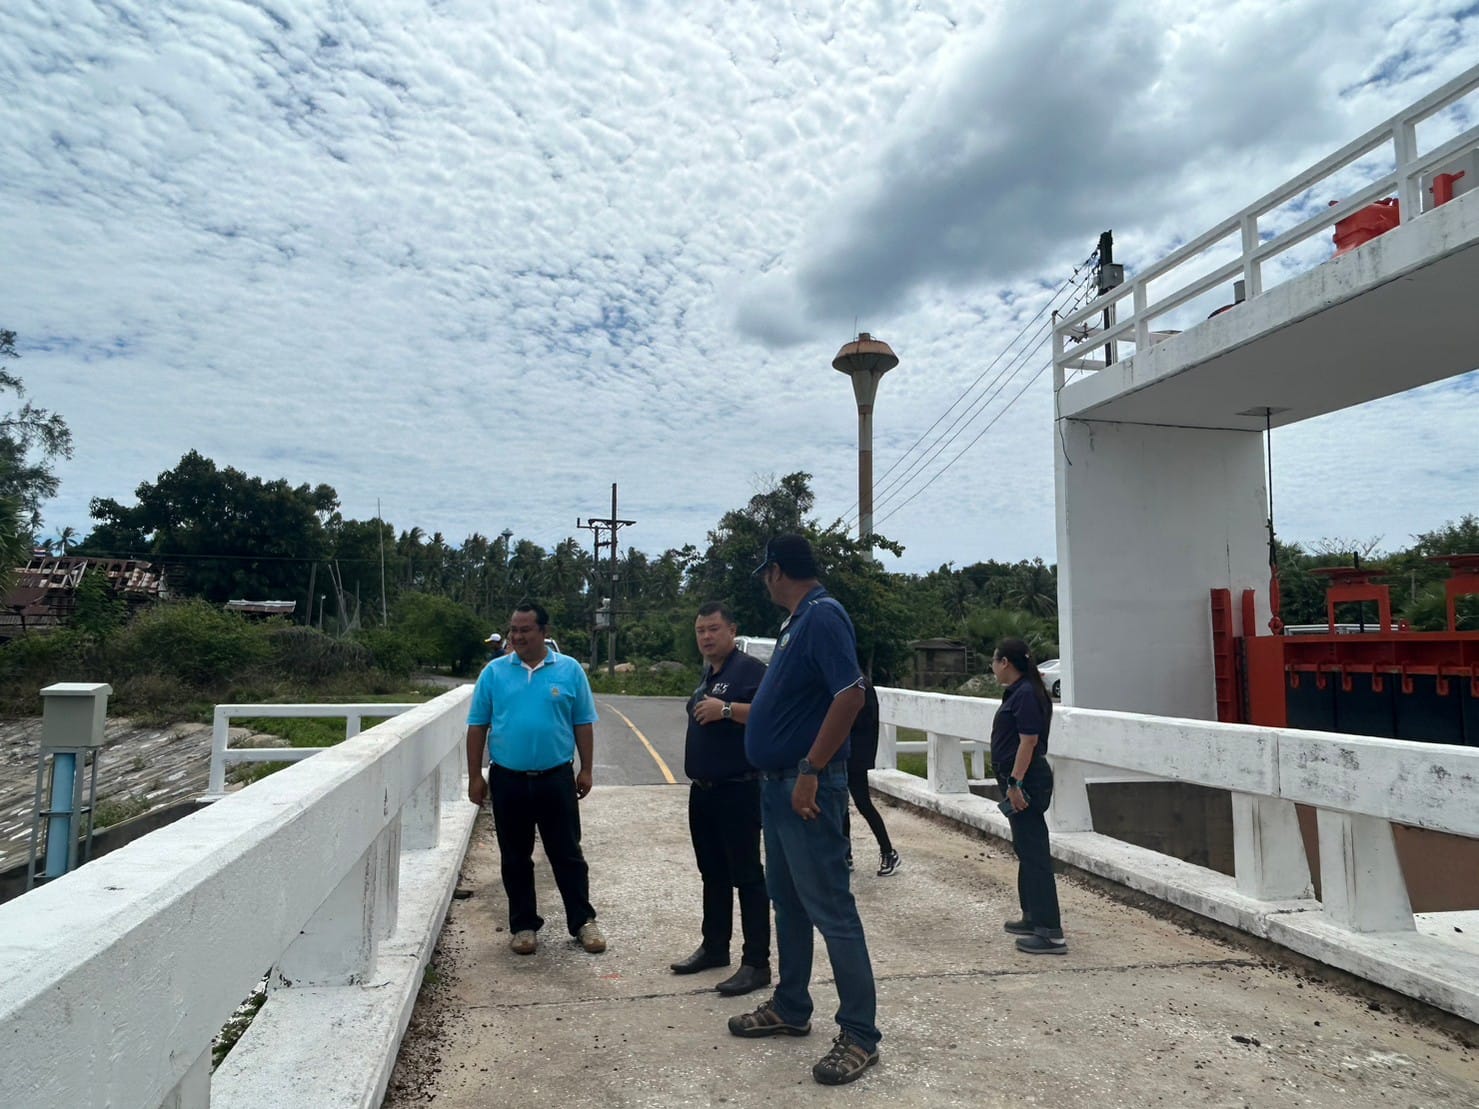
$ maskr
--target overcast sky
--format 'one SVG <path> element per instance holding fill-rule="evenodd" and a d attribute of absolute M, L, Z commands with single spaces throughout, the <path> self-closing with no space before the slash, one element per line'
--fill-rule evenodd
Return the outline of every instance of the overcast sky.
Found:
<path fill-rule="evenodd" d="M 38 402 L 65 415 L 77 443 L 45 525 L 89 531 L 91 497 L 127 498 L 191 449 L 260 476 L 334 485 L 348 514 L 441 532 L 452 542 L 505 528 L 548 546 L 609 509 L 610 482 L 620 482 L 624 540 L 649 552 L 695 542 L 770 475 L 811 471 L 823 519 L 849 515 L 855 503 L 855 417 L 849 385 L 829 361 L 858 328 L 888 340 L 902 360 L 879 389 L 876 471 L 882 476 L 1034 317 L 1109 227 L 1131 274 L 1479 60 L 1479 5 L 1470 0 L 1066 3 L 495 2 L 483 0 L 6 0 L 0 13 L 0 325 L 18 332 L 18 372 Z M 1473 432 L 1479 373 L 1277 433 L 1279 529 L 1290 540 L 1383 535 L 1388 547 L 1479 506 Z M 1048 360 L 1037 346 L 955 446 L 880 498 L 878 530 L 907 546 L 899 568 L 1054 555 L 1050 374 L 1006 405 Z M 921 486 L 995 415 L 996 422 L 926 489 Z"/>

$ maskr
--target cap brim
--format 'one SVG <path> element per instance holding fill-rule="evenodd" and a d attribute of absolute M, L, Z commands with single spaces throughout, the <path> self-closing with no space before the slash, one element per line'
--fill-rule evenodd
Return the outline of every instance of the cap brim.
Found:
<path fill-rule="evenodd" d="M 752 577 L 760 575 L 766 568 L 774 563 L 774 559 L 767 559 L 757 566 L 751 573 Z"/>

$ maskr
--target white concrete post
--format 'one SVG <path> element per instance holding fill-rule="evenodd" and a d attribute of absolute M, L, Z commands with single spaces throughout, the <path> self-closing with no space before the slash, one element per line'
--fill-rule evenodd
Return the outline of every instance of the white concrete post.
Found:
<path fill-rule="evenodd" d="M 1296 806 L 1290 801 L 1236 792 L 1231 793 L 1233 821 L 1235 875 L 1239 892 L 1263 900 L 1278 900 L 1310 897 L 1313 893 L 1309 865 L 1299 827 Z"/>
<path fill-rule="evenodd" d="M 160 1109 L 208 1109 L 210 1103 L 212 1048 L 208 1041 L 205 1049 L 171 1092 L 160 1104 Z"/>
<path fill-rule="evenodd" d="M 446 775 L 439 765 L 419 786 L 403 808 L 401 816 L 402 849 L 411 851 L 433 849 L 438 845 L 441 817 L 443 780 Z M 455 794 L 450 800 L 455 803 Z"/>
<path fill-rule="evenodd" d="M 1261 263 L 1256 253 L 1259 246 L 1258 215 L 1250 212 L 1243 216 L 1241 221 L 1241 238 L 1244 257 L 1243 272 L 1245 298 L 1251 299 L 1261 294 Z"/>
<path fill-rule="evenodd" d="M 371 845 L 330 894 L 282 956 L 269 977 L 269 989 L 303 986 L 358 985 L 370 978 L 378 952 L 379 931 L 375 918 L 380 901 L 379 890 L 384 835 Z"/>
<path fill-rule="evenodd" d="M 950 794 L 965 794 L 969 792 L 959 738 L 930 731 L 927 735 L 927 779 L 930 790 L 935 793 Z"/>
<path fill-rule="evenodd" d="M 220 706 L 216 706 L 213 714 L 212 745 L 208 784 L 208 793 L 212 795 L 220 795 L 225 793 L 225 771 L 226 755 L 229 732 L 229 717 Z"/>
<path fill-rule="evenodd" d="M 376 903 L 374 914 L 379 938 L 384 941 L 394 933 L 398 921 L 399 883 L 402 846 L 401 818 L 399 814 L 376 840 L 377 862 L 380 872 L 376 890 Z"/>
<path fill-rule="evenodd" d="M 1053 757 L 1051 763 L 1054 779 L 1053 795 L 1046 816 L 1049 829 L 1054 832 L 1093 832 L 1092 816 L 1088 797 L 1085 764 L 1078 760 Z"/>
<path fill-rule="evenodd" d="M 970 764 L 971 768 L 970 777 L 977 780 L 984 779 L 986 775 L 986 753 L 981 747 L 977 746 L 970 752 Z"/>
<path fill-rule="evenodd" d="M 883 723 L 880 727 L 880 736 L 877 755 L 874 767 L 882 769 L 897 769 L 897 726 L 890 723 Z"/>
<path fill-rule="evenodd" d="M 1356 932 L 1408 931 L 1416 929 L 1390 823 L 1380 818 L 1320 809 L 1318 813 L 1322 902 L 1327 915 L 1336 922 Z"/>
<path fill-rule="evenodd" d="M 1397 174 L 1397 188 L 1399 203 L 1399 223 L 1405 223 L 1416 218 L 1422 211 L 1422 195 L 1419 174 L 1412 172 L 1410 164 L 1417 156 L 1416 123 L 1407 118 L 1395 124 L 1393 132 L 1395 166 Z"/>
<path fill-rule="evenodd" d="M 346 713 L 346 721 L 345 736 L 346 740 L 354 737 L 360 734 L 362 729 L 362 716 L 358 713 Z"/>

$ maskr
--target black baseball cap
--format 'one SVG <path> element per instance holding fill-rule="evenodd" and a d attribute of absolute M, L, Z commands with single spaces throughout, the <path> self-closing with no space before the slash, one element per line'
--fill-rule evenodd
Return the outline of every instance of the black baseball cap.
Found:
<path fill-rule="evenodd" d="M 767 543 L 763 560 L 751 574 L 758 575 L 772 564 L 778 565 L 786 576 L 795 580 L 806 580 L 818 577 L 819 573 L 811 545 L 803 536 L 794 533 L 773 537 Z"/>

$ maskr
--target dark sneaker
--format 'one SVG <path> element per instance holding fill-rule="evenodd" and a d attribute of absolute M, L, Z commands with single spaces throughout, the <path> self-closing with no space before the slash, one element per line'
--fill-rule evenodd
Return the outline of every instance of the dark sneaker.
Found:
<path fill-rule="evenodd" d="M 1030 936 L 1035 934 L 1035 926 L 1025 918 L 1005 921 L 1003 925 L 1004 931 L 1013 935 Z"/>
<path fill-rule="evenodd" d="M 881 854 L 881 864 L 877 872 L 877 877 L 885 877 L 895 874 L 900 868 L 902 864 L 901 858 L 895 849 Z"/>
<path fill-rule="evenodd" d="M 1033 935 L 1016 939 L 1016 947 L 1021 951 L 1032 954 L 1066 954 L 1068 949 L 1061 929 L 1037 929 Z"/>
<path fill-rule="evenodd" d="M 828 1085 L 839 1085 L 849 1083 L 861 1077 L 866 1069 L 879 1063 L 879 1054 L 876 1049 L 870 1052 L 854 1041 L 846 1032 L 842 1030 L 836 1037 L 830 1050 L 811 1070 L 817 1083 Z"/>
<path fill-rule="evenodd" d="M 755 1038 L 775 1035 L 806 1036 L 811 1032 L 810 1021 L 803 1025 L 788 1024 L 775 1012 L 773 998 L 763 1003 L 754 1011 L 729 1018 L 728 1028 L 732 1035 L 747 1038 Z"/>

